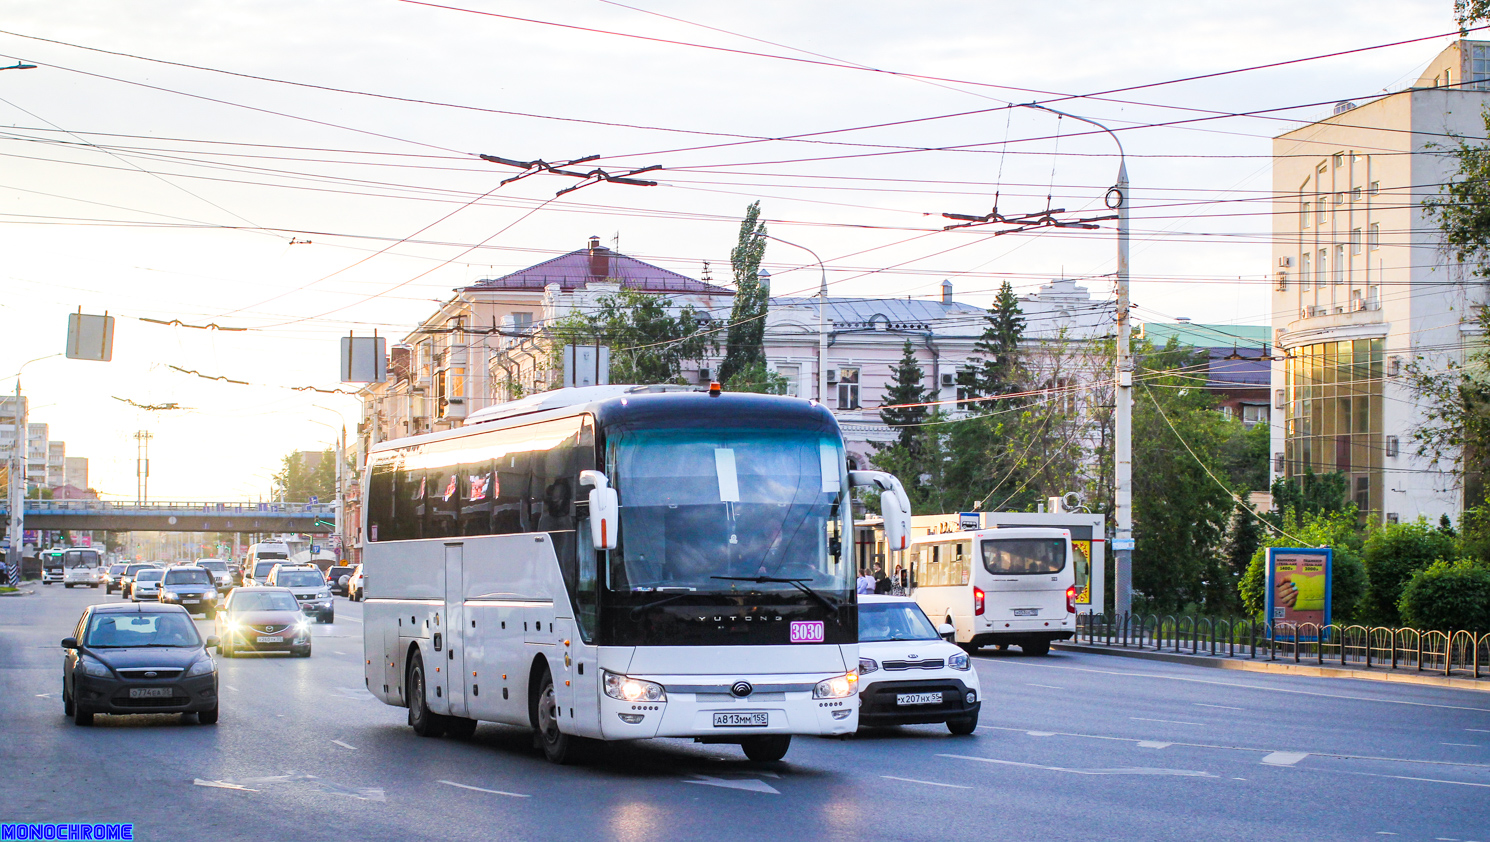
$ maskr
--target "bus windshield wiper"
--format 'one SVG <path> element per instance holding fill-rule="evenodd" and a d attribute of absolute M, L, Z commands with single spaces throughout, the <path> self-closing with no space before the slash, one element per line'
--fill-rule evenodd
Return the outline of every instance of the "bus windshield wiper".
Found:
<path fill-rule="evenodd" d="M 630 616 L 632 620 L 636 620 L 645 611 L 678 600 L 695 592 L 694 588 L 688 588 L 684 591 L 641 605 L 633 607 L 630 612 Z"/>
<path fill-rule="evenodd" d="M 789 584 L 798 590 L 821 603 L 828 611 L 830 616 L 837 614 L 839 607 L 837 603 L 808 586 L 805 579 L 767 576 L 753 576 L 749 577 L 731 576 L 710 576 L 711 579 L 719 580 L 748 582 L 760 584 L 765 583 L 780 583 Z"/>

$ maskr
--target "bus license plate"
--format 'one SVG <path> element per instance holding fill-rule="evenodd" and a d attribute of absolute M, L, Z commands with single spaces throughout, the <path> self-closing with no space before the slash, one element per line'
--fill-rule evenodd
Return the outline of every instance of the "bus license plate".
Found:
<path fill-rule="evenodd" d="M 129 694 L 129 698 L 168 698 L 172 696 L 172 692 L 171 688 L 165 687 L 154 687 L 152 688 L 131 688 Z"/>
<path fill-rule="evenodd" d="M 1023 608 L 1021 609 L 1014 609 L 1013 614 L 1016 616 L 1038 616 L 1039 608 Z"/>
<path fill-rule="evenodd" d="M 713 716 L 713 727 L 765 727 L 769 725 L 769 717 L 767 712 L 745 713 L 729 713 L 715 712 Z"/>
<path fill-rule="evenodd" d="M 938 692 L 936 693 L 923 693 L 897 694 L 897 705 L 918 705 L 941 704 L 943 700 L 942 694 Z"/>
<path fill-rule="evenodd" d="M 275 636 L 261 635 L 257 637 L 257 642 L 262 643 L 278 643 L 283 642 L 283 636 Z"/>

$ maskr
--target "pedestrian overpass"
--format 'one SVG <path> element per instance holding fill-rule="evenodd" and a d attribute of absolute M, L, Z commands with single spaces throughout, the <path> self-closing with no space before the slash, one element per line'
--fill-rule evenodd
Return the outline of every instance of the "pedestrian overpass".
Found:
<path fill-rule="evenodd" d="M 332 534 L 335 530 L 335 505 L 327 503 L 266 503 L 154 501 L 140 503 L 93 500 L 60 500 L 26 499 L 24 508 L 25 528 L 29 530 L 74 530 Z M 8 505 L 0 501 L 0 512 L 9 517 Z"/>

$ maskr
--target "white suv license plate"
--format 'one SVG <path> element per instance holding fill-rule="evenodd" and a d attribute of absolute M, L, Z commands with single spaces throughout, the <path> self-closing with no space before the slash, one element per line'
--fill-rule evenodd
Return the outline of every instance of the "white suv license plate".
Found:
<path fill-rule="evenodd" d="M 769 715 L 765 712 L 741 713 L 731 713 L 715 712 L 713 716 L 713 727 L 765 727 L 769 725 Z"/>
<path fill-rule="evenodd" d="M 941 704 L 943 700 L 943 695 L 939 692 L 934 693 L 923 693 L 897 694 L 897 705 L 918 705 Z"/>
<path fill-rule="evenodd" d="M 1013 612 L 1014 616 L 1018 617 L 1025 616 L 1037 616 L 1039 612 L 1039 608 L 1024 608 L 1022 609 L 1014 609 Z"/>
<path fill-rule="evenodd" d="M 131 688 L 129 694 L 129 698 L 170 698 L 172 695 L 172 688 L 160 687 L 158 688 Z"/>

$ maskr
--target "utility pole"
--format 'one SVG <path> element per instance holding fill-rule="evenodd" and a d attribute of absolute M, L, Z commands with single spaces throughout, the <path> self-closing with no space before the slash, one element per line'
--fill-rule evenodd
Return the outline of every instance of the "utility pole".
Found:
<path fill-rule="evenodd" d="M 819 319 L 818 332 L 819 344 L 817 366 L 817 400 L 826 408 L 832 409 L 828 406 L 826 365 L 828 350 L 828 338 L 826 314 L 827 288 L 825 267 L 820 257 L 811 249 L 769 234 L 762 234 L 763 238 L 801 249 L 807 252 L 816 260 L 820 270 L 820 285 L 818 298 L 819 310 Z"/>
<path fill-rule="evenodd" d="M 145 504 L 148 500 L 149 459 L 148 455 L 149 443 L 152 435 L 147 429 L 135 432 L 134 437 L 137 441 L 137 504 Z"/>
<path fill-rule="evenodd" d="M 19 587 L 24 559 L 24 509 L 27 487 L 28 436 L 26 414 L 22 400 L 20 380 L 18 376 L 14 397 L 13 418 L 16 428 L 16 435 L 11 452 L 9 518 L 8 534 L 10 538 L 7 560 L 9 568 L 9 586 Z"/>

